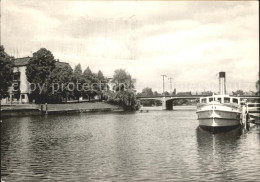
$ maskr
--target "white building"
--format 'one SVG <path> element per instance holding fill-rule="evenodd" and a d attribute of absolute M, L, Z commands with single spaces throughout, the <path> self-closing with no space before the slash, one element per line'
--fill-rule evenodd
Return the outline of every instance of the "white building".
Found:
<path fill-rule="evenodd" d="M 18 58 L 14 60 L 14 66 L 13 70 L 14 74 L 13 84 L 12 85 L 9 89 L 9 97 L 6 98 L 1 100 L 1 104 L 25 104 L 31 102 L 29 98 L 29 90 L 30 92 L 29 85 L 30 87 L 28 80 L 27 81 L 26 70 L 27 66 L 31 57 L 25 57 L 23 58 Z M 62 67 L 70 64 L 66 63 L 57 61 L 56 64 L 57 67 Z"/>
<path fill-rule="evenodd" d="M 14 66 L 13 70 L 14 74 L 13 84 L 12 85 L 9 89 L 9 93 L 10 93 L 9 97 L 1 100 L 2 104 L 16 104 L 29 103 L 29 82 L 27 81 L 26 72 L 26 68 L 28 63 L 30 59 L 30 57 L 25 57 L 23 58 L 18 58 L 14 60 Z"/>

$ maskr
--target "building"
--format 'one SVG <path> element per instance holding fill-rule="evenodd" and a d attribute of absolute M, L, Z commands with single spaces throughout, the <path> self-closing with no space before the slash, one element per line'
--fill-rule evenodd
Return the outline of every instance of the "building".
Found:
<path fill-rule="evenodd" d="M 14 60 L 14 66 L 13 70 L 14 74 L 13 83 L 11 87 L 9 89 L 9 97 L 1 100 L 2 104 L 9 104 L 13 103 L 17 104 L 28 103 L 29 101 L 29 82 L 27 81 L 26 72 L 26 68 L 28 63 L 30 59 L 30 57 L 26 57 L 22 58 L 18 58 Z"/>
<path fill-rule="evenodd" d="M 29 98 L 29 90 L 30 92 L 29 85 L 30 87 L 28 80 L 27 81 L 26 70 L 27 66 L 31 57 L 25 57 L 23 58 L 18 58 L 14 60 L 14 66 L 13 70 L 14 74 L 13 83 L 11 87 L 9 89 L 9 97 L 6 98 L 1 100 L 1 104 L 25 104 L 31 102 Z M 68 63 L 60 62 L 59 63 L 59 59 L 56 63 L 56 66 L 61 68 L 65 66 L 70 65 Z"/>

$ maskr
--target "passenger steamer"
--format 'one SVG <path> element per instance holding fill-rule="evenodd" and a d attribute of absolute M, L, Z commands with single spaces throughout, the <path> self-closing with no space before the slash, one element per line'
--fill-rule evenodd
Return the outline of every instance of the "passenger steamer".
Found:
<path fill-rule="evenodd" d="M 204 97 L 200 98 L 200 102 L 197 106 L 197 112 L 200 127 L 214 132 L 214 131 L 223 130 L 229 130 L 239 126 L 240 124 L 240 117 L 241 113 L 240 98 L 236 97 L 232 97 L 228 95 L 225 95 L 226 90 L 225 77 L 225 72 L 220 72 L 219 75 L 220 94 L 207 97 Z"/>

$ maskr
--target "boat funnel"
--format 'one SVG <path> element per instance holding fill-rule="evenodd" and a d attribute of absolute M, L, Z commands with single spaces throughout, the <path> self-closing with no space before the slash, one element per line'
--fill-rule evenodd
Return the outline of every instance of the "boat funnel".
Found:
<path fill-rule="evenodd" d="M 226 93 L 226 83 L 225 72 L 219 72 L 219 94 L 221 95 L 225 95 Z"/>

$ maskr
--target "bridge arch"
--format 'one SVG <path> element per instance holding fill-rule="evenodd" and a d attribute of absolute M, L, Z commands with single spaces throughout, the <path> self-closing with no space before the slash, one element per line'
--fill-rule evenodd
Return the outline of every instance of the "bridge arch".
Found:
<path fill-rule="evenodd" d="M 186 99 L 190 99 L 188 100 L 193 99 L 199 99 L 195 97 L 188 98 L 186 97 L 176 97 L 174 98 L 166 98 L 163 104 L 163 108 L 161 109 L 166 110 L 173 110 L 173 101 L 175 100 Z"/>
<path fill-rule="evenodd" d="M 150 103 L 148 102 L 149 103 L 145 102 L 145 101 L 155 101 L 153 102 L 152 102 L 152 106 L 154 104 L 157 106 L 159 106 L 163 104 L 162 98 L 140 98 L 138 99 L 143 106 L 151 106 L 151 103 L 151 102 Z M 160 104 L 158 102 L 159 100 Z"/>
<path fill-rule="evenodd" d="M 149 100 L 147 99 L 154 100 L 161 100 L 162 102 L 162 109 L 165 110 L 173 110 L 173 101 L 179 99 L 199 99 L 200 97 L 204 97 L 209 95 L 184 95 L 182 96 L 178 95 L 174 95 L 172 96 L 162 96 L 146 97 L 136 97 L 140 100 Z"/>

